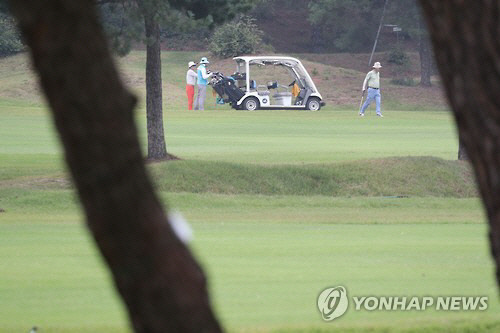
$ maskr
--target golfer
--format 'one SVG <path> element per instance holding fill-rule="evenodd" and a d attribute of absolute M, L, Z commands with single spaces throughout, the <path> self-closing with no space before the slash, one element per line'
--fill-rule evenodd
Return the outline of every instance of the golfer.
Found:
<path fill-rule="evenodd" d="M 362 91 L 363 95 L 366 90 L 368 90 L 366 100 L 361 109 L 359 115 L 363 117 L 366 109 L 371 103 L 374 99 L 376 103 L 376 116 L 383 117 L 381 110 L 380 80 L 379 75 L 380 70 L 381 66 L 380 62 L 375 62 L 373 66 L 373 70 L 367 73 L 366 77 L 363 84 Z"/>
<path fill-rule="evenodd" d="M 196 71 L 194 70 L 196 66 L 196 63 L 192 61 L 191 60 L 188 64 L 188 70 L 186 76 L 186 91 L 188 99 L 188 110 L 193 110 L 193 106 L 195 90 L 195 86 L 197 83 L 198 75 Z"/>
<path fill-rule="evenodd" d="M 194 108 L 196 110 L 204 110 L 204 106 L 206 97 L 206 92 L 208 83 L 208 79 L 210 78 L 212 74 L 208 72 L 206 66 L 210 63 L 206 57 L 202 57 L 200 61 L 200 65 L 197 70 L 197 78 L 198 92 L 197 97 L 195 101 Z"/>

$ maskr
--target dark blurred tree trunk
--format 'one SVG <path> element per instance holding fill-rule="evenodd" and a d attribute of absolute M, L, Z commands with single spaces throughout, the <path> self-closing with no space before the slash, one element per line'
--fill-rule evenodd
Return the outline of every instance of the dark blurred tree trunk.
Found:
<path fill-rule="evenodd" d="M 147 125 L 148 141 L 148 159 L 158 160 L 167 158 L 167 153 L 164 132 L 163 122 L 162 99 L 161 56 L 160 30 L 159 24 L 155 17 L 155 12 L 148 8 L 144 10 L 145 32 L 147 41 L 146 78 Z"/>
<path fill-rule="evenodd" d="M 159 201 L 146 174 L 133 117 L 134 97 L 123 88 L 109 53 L 92 1 L 56 0 L 10 0 L 11 8 L 19 23 L 23 35 L 29 47 L 34 67 L 38 73 L 43 91 L 48 100 L 56 126 L 63 144 L 66 159 L 86 215 L 88 226 L 104 258 L 111 270 L 116 287 L 124 300 L 135 332 L 221 332 L 220 328 L 210 308 L 204 275 L 188 250 L 172 231 Z"/>
<path fill-rule="evenodd" d="M 447 94 L 453 110 L 459 131 L 459 136 L 465 147 L 474 169 L 482 198 L 487 212 L 492 255 L 495 261 L 497 282 L 500 283 L 500 103 L 497 95 L 500 90 L 500 29 L 500 5 L 499 1 L 485 0 L 470 1 L 456 0 L 439 1 L 431 0 L 420 0 L 429 26 L 437 62 Z"/>

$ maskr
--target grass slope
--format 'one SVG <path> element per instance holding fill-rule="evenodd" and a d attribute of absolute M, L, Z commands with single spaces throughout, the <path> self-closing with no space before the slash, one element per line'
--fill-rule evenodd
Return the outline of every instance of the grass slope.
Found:
<path fill-rule="evenodd" d="M 358 161 L 333 164 L 283 165 L 272 165 L 240 164 L 225 162 L 186 160 L 151 164 L 149 168 L 157 188 L 162 191 L 179 192 L 229 194 L 249 194 L 272 195 L 354 197 L 358 196 L 385 197 L 391 196 L 434 197 L 453 197 L 462 198 L 477 196 L 475 181 L 468 164 L 456 161 L 448 161 L 433 157 L 405 157 Z M 70 188 L 71 184 L 68 179 L 60 174 L 52 175 L 38 175 L 45 170 L 33 170 L 31 177 L 22 177 L 24 169 L 16 169 L 4 175 L 7 179 L 0 179 L 0 184 L 7 188 L 62 189 Z"/>
<path fill-rule="evenodd" d="M 360 161 L 330 165 L 282 166 L 264 166 L 218 162 L 179 161 L 151 166 L 157 186 L 161 191 L 198 193 L 205 192 L 228 194 L 298 195 L 319 195 L 345 197 L 356 196 L 406 196 L 471 197 L 476 195 L 475 183 L 467 164 L 454 161 L 447 161 L 437 158 L 427 157 L 407 157 Z"/>

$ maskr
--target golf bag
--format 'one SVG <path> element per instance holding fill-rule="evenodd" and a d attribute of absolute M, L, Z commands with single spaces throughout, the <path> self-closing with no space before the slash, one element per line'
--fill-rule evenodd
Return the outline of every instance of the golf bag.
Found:
<path fill-rule="evenodd" d="M 219 73 L 214 73 L 213 77 L 211 81 L 211 84 L 220 97 L 224 99 L 225 102 L 230 103 L 234 106 L 245 94 L 239 87 L 237 87 L 235 79 L 231 77 L 226 77 Z"/>

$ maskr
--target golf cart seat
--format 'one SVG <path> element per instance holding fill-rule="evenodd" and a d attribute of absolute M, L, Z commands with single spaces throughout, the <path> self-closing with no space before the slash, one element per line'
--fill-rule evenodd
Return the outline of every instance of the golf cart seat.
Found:
<path fill-rule="evenodd" d="M 270 95 L 270 91 L 268 90 L 266 85 L 258 85 L 257 87 L 257 91 L 259 96 L 268 96 Z"/>
<path fill-rule="evenodd" d="M 271 81 L 267 83 L 267 89 L 277 89 L 278 87 L 278 82 L 276 81 Z"/>
<path fill-rule="evenodd" d="M 304 105 L 307 100 L 311 94 L 311 89 L 305 88 L 307 89 L 304 89 L 300 90 L 299 94 L 295 100 L 295 105 Z"/>
<path fill-rule="evenodd" d="M 291 106 L 292 98 L 292 93 L 288 92 L 278 92 L 273 95 L 273 98 L 276 104 L 278 105 L 287 106 Z"/>

